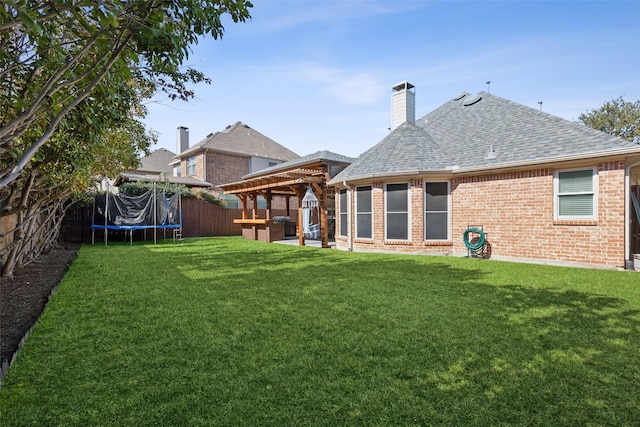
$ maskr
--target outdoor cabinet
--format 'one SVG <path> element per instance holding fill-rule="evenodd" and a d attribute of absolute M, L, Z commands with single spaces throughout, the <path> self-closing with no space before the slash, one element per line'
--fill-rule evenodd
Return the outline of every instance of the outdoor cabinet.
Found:
<path fill-rule="evenodd" d="M 268 242 L 272 242 L 278 240 L 283 240 L 285 236 L 284 226 L 284 222 L 275 222 L 269 219 L 237 219 L 233 222 L 242 225 L 242 235 L 244 239 L 251 240 L 256 240 Z"/>

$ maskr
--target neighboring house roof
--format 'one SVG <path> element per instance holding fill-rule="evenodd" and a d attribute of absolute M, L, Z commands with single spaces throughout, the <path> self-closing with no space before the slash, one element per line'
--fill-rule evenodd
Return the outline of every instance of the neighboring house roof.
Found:
<path fill-rule="evenodd" d="M 180 157 L 191 155 L 197 152 L 205 149 L 249 157 L 252 156 L 284 161 L 292 160 L 299 157 L 297 154 L 245 124 L 239 121 L 229 126 L 225 130 L 211 134 L 206 138 L 178 155 Z"/>
<path fill-rule="evenodd" d="M 164 148 L 161 148 L 154 151 L 148 156 L 141 158 L 139 167 L 135 172 L 144 172 L 171 173 L 172 171 L 170 164 L 173 160 L 176 154 Z"/>
<path fill-rule="evenodd" d="M 350 166 L 332 180 L 330 184 L 362 178 L 430 172 L 486 170 L 517 165 L 536 164 L 572 158 L 604 156 L 619 153 L 640 153 L 640 145 L 502 98 L 485 92 L 474 95 L 463 93 L 416 121 L 415 125 L 404 123 L 396 128 L 378 144 L 364 153 Z"/>
<path fill-rule="evenodd" d="M 265 175 L 269 175 L 281 171 L 295 169 L 309 164 L 320 163 L 331 165 L 347 165 L 353 163 L 356 159 L 325 150 L 324 151 L 320 151 L 264 169 L 244 176 L 243 179 L 248 179 Z"/>
<path fill-rule="evenodd" d="M 306 185 L 326 182 L 327 174 L 332 177 L 339 173 L 355 159 L 328 151 L 320 151 L 315 153 L 243 176 L 242 181 L 218 185 L 226 194 L 238 194 L 269 190 L 274 194 L 303 196 L 294 192 L 291 188 L 297 186 L 303 192 Z"/>
<path fill-rule="evenodd" d="M 213 187 L 213 184 L 194 177 L 179 177 L 163 174 L 142 174 L 126 172 L 122 172 L 113 185 L 118 186 L 126 182 L 166 182 L 184 185 L 188 187 L 204 187 L 209 188 Z"/>

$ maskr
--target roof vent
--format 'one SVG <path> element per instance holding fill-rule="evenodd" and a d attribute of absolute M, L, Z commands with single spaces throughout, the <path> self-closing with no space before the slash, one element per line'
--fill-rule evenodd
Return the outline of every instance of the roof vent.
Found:
<path fill-rule="evenodd" d="M 464 101 L 463 104 L 465 106 L 470 106 L 478 102 L 482 99 L 482 96 L 478 94 L 475 94 L 477 95 L 471 97 L 471 98 Z"/>
<path fill-rule="evenodd" d="M 496 159 L 497 156 L 496 151 L 493 145 L 490 145 L 488 152 L 484 160 L 491 160 Z"/>
<path fill-rule="evenodd" d="M 207 138 L 209 138 L 213 136 L 214 135 L 213 132 L 211 134 L 210 132 L 207 136 Z"/>
<path fill-rule="evenodd" d="M 467 94 L 463 92 L 461 93 L 455 97 L 454 96 L 453 101 L 457 101 L 463 98 L 467 95 Z"/>

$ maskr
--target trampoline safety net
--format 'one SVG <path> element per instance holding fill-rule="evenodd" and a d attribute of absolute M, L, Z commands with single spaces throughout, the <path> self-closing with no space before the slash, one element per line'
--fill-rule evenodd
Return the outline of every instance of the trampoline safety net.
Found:
<path fill-rule="evenodd" d="M 153 188 L 140 196 L 129 196 L 122 194 L 112 194 L 108 192 L 104 195 L 96 195 L 94 199 L 93 219 L 91 229 L 96 230 L 126 230 L 130 231 L 142 229 L 157 228 L 161 229 L 182 228 L 181 200 L 179 191 L 170 197 L 166 197 L 164 192 L 158 192 Z"/>

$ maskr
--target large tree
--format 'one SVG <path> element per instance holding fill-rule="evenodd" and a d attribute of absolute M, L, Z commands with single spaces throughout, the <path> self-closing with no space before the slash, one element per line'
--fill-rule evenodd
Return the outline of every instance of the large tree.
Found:
<path fill-rule="evenodd" d="M 622 138 L 640 144 L 640 99 L 634 103 L 625 101 L 620 97 L 607 102 L 601 107 L 582 114 L 577 119 L 582 123 L 593 128 Z"/>
<path fill-rule="evenodd" d="M 190 46 L 207 34 L 217 39 L 223 35 L 222 17 L 227 14 L 234 23 L 248 20 L 251 3 L 244 0 L 8 0 L 0 8 L 0 185 L 0 255 L 2 275 L 11 275 L 15 266 L 25 263 L 52 245 L 59 231 L 66 200 L 91 187 L 94 176 L 111 176 L 120 169 L 136 167 L 138 155 L 148 149 L 153 137 L 138 120 L 146 114 L 142 101 L 162 89 L 172 98 L 189 99 L 193 94 L 188 84 L 209 80 L 201 73 L 181 66 L 190 53 Z"/>

